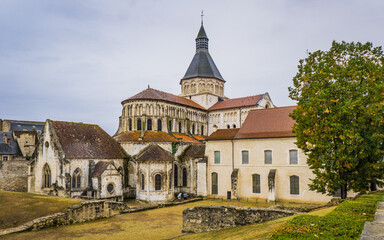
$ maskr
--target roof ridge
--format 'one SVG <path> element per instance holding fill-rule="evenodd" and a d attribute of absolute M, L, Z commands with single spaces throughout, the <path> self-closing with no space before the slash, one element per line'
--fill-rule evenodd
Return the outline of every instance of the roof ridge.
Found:
<path fill-rule="evenodd" d="M 50 120 L 53 122 L 63 123 L 67 123 L 76 124 L 83 125 L 98 126 L 96 127 L 102 128 L 97 124 L 88 123 L 80 122 L 67 121 L 55 120 Z"/>

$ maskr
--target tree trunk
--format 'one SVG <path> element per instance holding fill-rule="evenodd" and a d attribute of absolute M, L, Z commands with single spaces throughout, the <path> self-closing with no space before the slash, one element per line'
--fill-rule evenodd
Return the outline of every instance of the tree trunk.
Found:
<path fill-rule="evenodd" d="M 341 199 L 346 199 L 347 197 L 347 184 L 342 184 L 341 187 Z"/>
<path fill-rule="evenodd" d="M 373 179 L 370 183 L 370 191 L 376 191 L 377 190 L 377 186 L 375 181 Z"/>

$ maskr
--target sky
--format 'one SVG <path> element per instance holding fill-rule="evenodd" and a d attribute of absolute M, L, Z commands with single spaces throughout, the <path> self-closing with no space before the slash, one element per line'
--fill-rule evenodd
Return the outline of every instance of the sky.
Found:
<path fill-rule="evenodd" d="M 230 98 L 244 97 L 268 92 L 276 106 L 296 105 L 288 96 L 288 87 L 292 85 L 292 79 L 296 73 L 299 60 L 305 58 L 309 52 L 329 49 L 332 41 L 361 42 L 372 42 L 374 46 L 384 46 L 384 32 L 382 28 L 384 21 L 384 0 L 274 0 L 239 0 L 235 1 L 217 0 L 197 0 L 191 1 L 169 0 L 115 0 L 111 1 L 91 0 L 0 0 L 0 119 L 45 121 L 47 119 L 97 124 L 112 135 L 116 132 L 122 108 L 121 102 L 149 87 L 178 95 L 180 91 L 179 81 L 184 75 L 195 53 L 195 39 L 200 28 L 201 10 L 204 10 L 204 26 L 209 39 L 209 51 L 225 81 L 225 95 Z"/>

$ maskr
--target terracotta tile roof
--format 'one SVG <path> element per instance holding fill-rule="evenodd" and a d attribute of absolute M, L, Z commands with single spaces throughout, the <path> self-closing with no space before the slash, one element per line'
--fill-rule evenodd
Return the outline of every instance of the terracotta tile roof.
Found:
<path fill-rule="evenodd" d="M 193 144 L 195 145 L 191 145 L 185 149 L 185 151 L 181 154 L 180 158 L 184 159 L 187 158 L 203 158 L 205 154 L 205 144 Z"/>
<path fill-rule="evenodd" d="M 174 136 L 179 139 L 181 139 L 182 142 L 187 143 L 200 143 L 200 142 L 189 136 L 185 134 L 176 133 L 172 133 L 173 135 Z"/>
<path fill-rule="evenodd" d="M 209 108 L 210 112 L 212 110 L 216 110 L 225 109 L 242 107 L 251 106 L 256 106 L 261 99 L 263 98 L 264 94 L 260 94 L 260 95 L 251 96 L 240 98 L 229 99 L 222 101 L 220 101 L 215 104 L 211 107 Z"/>
<path fill-rule="evenodd" d="M 215 132 L 214 132 L 209 136 L 205 139 L 208 140 L 227 140 L 234 139 L 235 135 L 238 133 L 239 129 L 240 128 L 235 128 L 233 129 L 220 129 Z"/>
<path fill-rule="evenodd" d="M 291 106 L 289 107 L 284 107 L 264 109 L 251 110 L 248 115 L 238 133 L 236 134 L 235 139 L 254 138 L 262 138 L 285 137 L 293 137 L 292 128 L 295 122 L 289 115 L 297 106 Z"/>
<path fill-rule="evenodd" d="M 203 110 L 208 110 L 206 109 L 195 102 L 191 100 L 168 93 L 154 89 L 150 88 L 147 88 L 141 92 L 123 101 L 122 103 L 123 105 L 126 101 L 133 100 L 141 100 L 145 99 L 154 100 L 160 100 L 177 104 L 191 107 Z"/>
<path fill-rule="evenodd" d="M 142 140 L 138 140 L 141 135 L 141 131 L 137 131 L 135 132 L 128 132 L 122 133 L 114 137 L 115 140 L 120 143 L 123 142 L 179 142 L 178 140 L 167 133 L 165 132 L 146 131 L 144 136 Z"/>
<path fill-rule="evenodd" d="M 198 140 L 203 141 L 207 140 L 206 139 L 206 137 L 205 136 L 197 135 L 191 135 Z"/>
<path fill-rule="evenodd" d="M 105 170 L 106 170 L 110 163 L 109 162 L 101 161 L 99 162 L 95 165 L 95 168 L 92 174 L 92 177 L 98 177 L 102 175 Z"/>
<path fill-rule="evenodd" d="M 153 144 L 154 145 L 151 145 L 142 150 L 137 156 L 136 160 L 139 161 L 172 161 L 174 160 L 174 156 L 169 153 L 162 148 L 157 145 Z"/>
<path fill-rule="evenodd" d="M 97 125 L 70 122 L 56 121 L 51 121 L 52 125 L 67 159 L 120 159 L 126 157 L 120 146 L 113 138 Z"/>

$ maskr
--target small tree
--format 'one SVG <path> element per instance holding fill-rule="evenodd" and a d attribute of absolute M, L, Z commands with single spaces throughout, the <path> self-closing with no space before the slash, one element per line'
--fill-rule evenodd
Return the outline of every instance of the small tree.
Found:
<path fill-rule="evenodd" d="M 329 51 L 317 51 L 309 54 L 305 60 L 300 60 L 297 73 L 293 80 L 294 86 L 289 88 L 290 98 L 299 102 L 291 117 L 296 121 L 293 130 L 297 138 L 297 144 L 308 156 L 307 162 L 315 175 L 309 189 L 332 195 L 340 188 L 343 200 L 347 197 L 347 191 L 351 189 L 357 192 L 363 192 L 377 185 L 382 185 L 382 180 L 384 176 L 384 165 L 382 160 L 384 155 L 384 57 L 381 47 L 374 48 L 371 43 L 341 43 L 333 42 Z"/>

